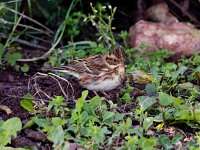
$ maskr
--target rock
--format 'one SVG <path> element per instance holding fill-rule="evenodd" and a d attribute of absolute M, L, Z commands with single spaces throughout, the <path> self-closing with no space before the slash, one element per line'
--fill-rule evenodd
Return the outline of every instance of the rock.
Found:
<path fill-rule="evenodd" d="M 199 52 L 200 50 L 200 31 L 196 29 L 191 25 L 187 23 L 175 22 L 167 23 L 167 24 L 162 22 L 158 23 L 149 22 L 141 20 L 134 25 L 130 27 L 129 31 L 129 35 L 130 37 L 128 41 L 128 43 L 132 46 L 137 49 L 140 49 L 141 44 L 146 45 L 146 50 L 151 51 L 155 51 L 159 49 L 167 49 L 175 52 L 176 56 L 181 56 L 179 55 L 183 54 L 187 56 L 191 56 L 194 52 Z"/>

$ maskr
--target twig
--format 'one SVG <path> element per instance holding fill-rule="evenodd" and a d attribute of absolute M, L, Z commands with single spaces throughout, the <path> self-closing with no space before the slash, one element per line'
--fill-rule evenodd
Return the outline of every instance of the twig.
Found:
<path fill-rule="evenodd" d="M 18 21 L 17 19 L 14 25 L 13 24 L 12 30 L 9 34 L 9 35 L 4 45 L 4 48 L 8 48 L 6 47 L 11 43 L 11 39 L 16 29 L 19 24 L 20 20 L 21 22 L 22 17 L 21 15 L 18 19 Z"/>
<path fill-rule="evenodd" d="M 11 40 L 12 40 L 23 45 L 38 49 L 44 50 L 48 50 L 48 48 L 38 45 L 33 44 L 27 41 L 20 39 L 11 38 Z M 1 38 L 3 38 L 7 39 L 8 37 L 8 36 L 4 34 L 0 34 Z"/>
<path fill-rule="evenodd" d="M 47 58 L 48 55 L 52 53 L 51 52 L 55 49 L 55 46 L 52 46 L 48 51 L 41 56 L 40 57 L 36 57 L 25 59 L 19 59 L 16 61 L 23 62 L 31 62 L 36 61 Z"/>
<path fill-rule="evenodd" d="M 64 78 L 61 77 L 57 75 L 52 73 L 48 73 L 49 75 L 57 77 L 57 78 L 62 80 L 66 82 L 67 82 L 67 88 L 65 89 L 68 89 L 69 85 L 72 90 L 72 95 L 74 95 L 74 89 L 70 82 Z M 66 94 L 69 95 L 69 93 Z"/>
<path fill-rule="evenodd" d="M 131 18 L 131 16 L 127 14 L 127 13 L 123 11 L 118 9 L 118 12 L 125 16 L 126 17 Z"/>
<path fill-rule="evenodd" d="M 41 89 L 37 82 L 37 78 L 41 78 L 44 77 L 42 78 L 46 77 L 44 78 L 50 77 L 55 81 L 58 83 L 59 87 L 61 90 L 67 101 L 65 102 L 68 102 L 69 96 L 68 98 L 69 94 L 69 93 L 66 94 L 63 88 L 58 79 L 60 79 L 66 81 L 68 86 L 67 87 L 66 89 L 68 89 L 69 85 L 72 90 L 72 95 L 74 95 L 74 90 L 70 82 L 67 80 L 52 73 L 47 74 L 38 72 L 39 73 L 37 73 L 32 77 L 29 79 L 28 86 L 28 88 L 29 94 L 32 87 L 36 92 L 32 95 L 34 96 L 39 95 L 37 96 L 42 97 L 40 93 L 44 94 L 48 99 L 51 99 L 51 97 L 46 93 L 42 90 Z M 44 103 L 42 100 L 42 98 L 39 100 Z M 73 100 L 75 99 L 73 98 L 72 98 Z M 31 82 L 33 81 L 34 83 Z"/>
<path fill-rule="evenodd" d="M 41 90 L 37 83 L 37 81 L 36 81 L 39 76 L 37 76 L 37 72 L 33 77 L 29 79 L 28 85 L 28 89 L 29 93 L 31 93 L 30 90 L 30 86 L 32 85 L 32 86 L 35 90 L 36 91 L 33 95 L 33 96 L 38 95 L 39 95 L 39 96 L 41 99 L 40 100 L 43 105 L 44 103 L 44 102 L 42 98 L 41 97 L 43 97 L 39 94 L 41 93 L 45 95 L 48 99 L 51 99 L 51 97 L 43 91 Z M 32 78 L 34 80 L 34 84 L 32 84 L 31 85 Z"/>
<path fill-rule="evenodd" d="M 182 7 L 184 11 L 187 11 L 189 9 L 190 1 L 188 0 L 184 0 L 183 5 L 183 7 Z"/>
<path fill-rule="evenodd" d="M 4 6 L 3 8 L 4 8 L 8 10 L 21 16 L 24 18 L 25 18 L 40 26 L 46 30 L 51 34 L 52 34 L 53 36 L 54 32 L 39 22 L 21 13 L 8 7 Z"/>
<path fill-rule="evenodd" d="M 177 3 L 173 0 L 171 0 L 169 1 L 175 5 L 175 6 L 181 10 L 183 14 L 184 14 L 194 22 L 198 24 L 200 24 L 200 22 L 188 12 L 187 11 L 183 11 L 185 10 Z"/>
<path fill-rule="evenodd" d="M 20 24 L 18 24 L 19 27 L 23 27 L 29 29 L 31 29 L 39 32 L 40 33 L 48 35 L 46 36 L 52 37 L 52 35 L 48 34 L 50 33 L 43 30 L 36 28 L 35 27 L 23 24 L 18 23 Z M 14 25 L 16 24 L 8 21 L 5 21 L 4 24 Z"/>
<path fill-rule="evenodd" d="M 62 86 L 58 80 L 59 79 L 57 79 L 53 76 L 49 76 L 52 78 L 57 82 L 62 92 L 66 99 L 68 99 L 68 97 L 65 92 Z"/>
<path fill-rule="evenodd" d="M 48 40 L 43 39 L 42 37 L 38 37 L 33 35 L 27 34 L 29 33 L 24 33 L 24 35 L 27 35 L 25 36 L 30 37 L 39 41 L 45 42 L 46 43 L 50 44 L 52 43 Z M 47 49 L 47 48 L 46 47 L 46 49 Z"/>
<path fill-rule="evenodd" d="M 36 93 L 32 96 L 39 95 L 41 103 L 44 104 L 45 104 L 42 98 L 40 97 L 42 97 L 40 93 L 44 94 L 50 101 L 51 97 L 46 93 L 40 89 L 38 88 L 34 88 L 36 89 Z"/>
<path fill-rule="evenodd" d="M 21 0 L 12 0 L 14 1 L 2 2 L 0 3 L 3 4 L 7 4 L 17 2 L 23 1 Z"/>
<path fill-rule="evenodd" d="M 67 23 L 67 20 L 72 9 L 72 7 L 77 3 L 75 2 L 77 1 L 73 0 L 69 7 L 69 8 L 66 14 L 65 19 L 62 23 L 57 30 L 57 32 L 56 32 L 52 46 L 48 51 L 41 56 L 40 57 L 36 57 L 28 59 L 19 59 L 16 61 L 26 62 L 35 61 L 47 58 L 49 54 L 50 54 L 54 51 L 56 47 L 60 42 L 64 34 Z"/>

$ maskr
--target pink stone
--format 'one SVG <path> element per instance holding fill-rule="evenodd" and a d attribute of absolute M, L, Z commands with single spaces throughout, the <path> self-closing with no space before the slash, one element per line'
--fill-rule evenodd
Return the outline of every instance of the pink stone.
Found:
<path fill-rule="evenodd" d="M 161 23 L 163 22 L 157 23 L 149 22 L 141 20 L 134 25 L 130 27 L 129 31 L 129 35 L 130 37 L 128 41 L 129 44 L 134 47 L 138 49 L 140 49 L 141 44 L 143 44 L 147 45 L 147 46 L 146 50 L 153 51 L 155 51 L 159 49 L 167 49 L 171 51 L 174 51 L 176 55 L 180 55 L 183 54 L 187 56 L 191 56 L 194 52 L 199 52 L 200 50 L 200 31 L 195 28 L 191 25 L 187 23 L 177 22 L 165 23 Z"/>

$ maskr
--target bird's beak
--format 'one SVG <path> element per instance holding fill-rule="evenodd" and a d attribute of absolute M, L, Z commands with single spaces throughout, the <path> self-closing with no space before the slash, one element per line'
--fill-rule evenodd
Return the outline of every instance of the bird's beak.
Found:
<path fill-rule="evenodd" d="M 125 62 L 123 61 L 122 60 L 121 66 L 125 66 Z"/>
<path fill-rule="evenodd" d="M 124 69 L 124 65 L 123 67 L 119 67 L 119 68 L 118 72 L 121 79 L 124 79 L 125 70 Z"/>

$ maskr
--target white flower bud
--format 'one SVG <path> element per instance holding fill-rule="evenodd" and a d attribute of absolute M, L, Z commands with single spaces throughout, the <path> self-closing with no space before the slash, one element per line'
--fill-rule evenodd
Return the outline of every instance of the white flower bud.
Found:
<path fill-rule="evenodd" d="M 91 23 L 93 24 L 91 25 L 96 26 L 96 23 L 94 22 Z"/>
<path fill-rule="evenodd" d="M 84 18 L 83 22 L 86 22 L 88 19 L 89 18 Z"/>
<path fill-rule="evenodd" d="M 113 12 L 114 14 L 116 11 L 117 7 L 114 7 Z"/>
<path fill-rule="evenodd" d="M 109 4 L 108 7 L 111 11 L 112 7 L 111 4 L 110 6 Z"/>
<path fill-rule="evenodd" d="M 101 36 L 96 40 L 99 41 L 104 37 Z"/>

